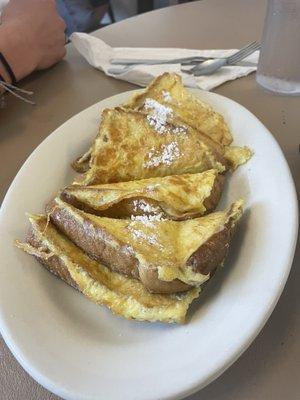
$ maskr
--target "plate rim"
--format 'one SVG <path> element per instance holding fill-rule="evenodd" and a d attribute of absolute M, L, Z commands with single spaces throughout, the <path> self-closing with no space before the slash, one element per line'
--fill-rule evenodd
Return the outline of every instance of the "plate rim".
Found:
<path fill-rule="evenodd" d="M 240 348 L 235 348 L 235 352 L 230 352 L 230 358 L 229 356 L 220 368 L 205 381 L 198 380 L 188 387 L 167 396 L 161 397 L 161 400 L 175 400 L 182 399 L 202 389 L 220 376 L 246 351 L 263 328 L 273 311 L 283 291 L 291 269 L 294 257 L 297 242 L 298 232 L 298 223 L 299 214 L 297 194 L 293 177 L 285 156 L 279 144 L 273 135 L 253 113 L 241 104 L 225 96 L 212 92 L 207 92 L 200 89 L 188 89 L 196 95 L 205 93 L 205 96 L 218 98 L 242 109 L 251 115 L 261 127 L 277 149 L 280 156 L 285 167 L 285 171 L 288 177 L 288 181 L 290 188 L 291 213 L 294 217 L 293 219 L 294 223 L 291 227 L 291 234 L 294 242 L 289 245 L 288 258 L 285 268 L 282 274 L 281 284 L 268 308 L 266 307 L 262 318 L 256 321 L 255 328 L 248 336 L 248 338 Z M 5 323 L 0 306 L 0 332 L 6 344 L 16 359 L 31 377 L 45 388 L 56 395 L 66 399 L 74 400 L 75 393 L 62 387 L 54 386 L 52 381 L 46 376 L 40 373 L 38 369 L 32 366 L 29 359 L 22 356 L 22 352 L 18 347 L 18 343 L 14 341 L 13 334 Z M 7 191 L 3 200 L 0 210 L 0 235 L 2 228 L 2 218 L 9 203 L 9 197 L 10 193 L 13 189 L 15 181 L 18 176 L 43 145 L 44 147 L 53 135 L 58 133 L 60 129 L 72 119 L 80 115 L 97 106 L 101 108 L 101 103 L 108 101 L 121 95 L 129 95 L 140 92 L 144 89 L 136 89 L 119 93 L 101 100 L 73 115 L 53 131 L 32 151 L 16 174 Z M 207 98 L 203 99 L 206 103 Z"/>

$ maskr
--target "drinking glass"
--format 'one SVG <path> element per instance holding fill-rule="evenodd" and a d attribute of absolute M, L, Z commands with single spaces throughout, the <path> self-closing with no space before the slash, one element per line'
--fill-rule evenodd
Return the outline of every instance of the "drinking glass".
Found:
<path fill-rule="evenodd" d="M 256 79 L 261 86 L 271 91 L 288 95 L 300 95 L 300 0 L 268 0 L 267 12 L 264 25 L 262 43 Z"/>

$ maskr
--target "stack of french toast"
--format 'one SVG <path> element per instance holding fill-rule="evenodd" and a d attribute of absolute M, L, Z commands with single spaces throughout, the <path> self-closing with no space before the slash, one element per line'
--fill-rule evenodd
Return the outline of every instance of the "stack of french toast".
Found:
<path fill-rule="evenodd" d="M 106 305 L 114 313 L 129 319 L 183 323 L 191 301 L 199 296 L 201 286 L 211 278 L 219 266 L 223 265 L 238 221 L 242 214 L 243 200 L 239 199 L 224 211 L 214 211 L 219 202 L 228 173 L 251 158 L 252 152 L 246 147 L 231 146 L 233 138 L 223 117 L 184 88 L 179 75 L 166 73 L 152 81 L 150 86 L 133 97 L 125 104 L 102 112 L 99 132 L 89 150 L 72 163 L 72 167 L 80 174 L 73 184 L 65 188 L 46 206 L 45 215 L 29 215 L 31 227 L 25 242 L 16 242 L 17 246 L 38 259 L 47 269 L 96 303 Z"/>

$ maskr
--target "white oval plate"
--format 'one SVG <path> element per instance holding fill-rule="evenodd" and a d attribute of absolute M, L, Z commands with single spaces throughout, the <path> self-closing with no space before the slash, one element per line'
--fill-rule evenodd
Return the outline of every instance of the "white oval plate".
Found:
<path fill-rule="evenodd" d="M 297 203 L 293 181 L 285 159 L 276 141 L 259 120 L 242 106 L 220 95 L 195 90 L 196 94 L 223 114 L 231 127 L 236 144 L 247 145 L 255 151 L 255 155 L 250 162 L 238 169 L 230 179 L 222 200 L 222 207 L 243 196 L 246 202 L 246 211 L 235 237 L 226 265 L 215 277 L 192 307 L 188 324 L 181 326 L 145 323 L 130 321 L 114 316 L 106 308 L 97 306 L 39 266 L 37 261 L 13 246 L 14 238 L 24 238 L 27 227 L 25 212 L 42 212 L 44 204 L 61 188 L 71 182 L 73 175 L 69 163 L 86 149 L 97 132 L 100 108 L 115 106 L 125 101 L 132 92 L 123 93 L 95 104 L 72 118 L 56 130 L 32 153 L 15 178 L 3 202 L 0 217 L 0 326 L 4 339 L 17 359 L 32 377 L 49 390 L 66 399 L 78 400 L 119 399 L 157 400 L 182 398 L 203 387 L 217 377 L 237 359 L 258 334 L 273 310 L 286 282 L 294 254 L 297 232 Z"/>

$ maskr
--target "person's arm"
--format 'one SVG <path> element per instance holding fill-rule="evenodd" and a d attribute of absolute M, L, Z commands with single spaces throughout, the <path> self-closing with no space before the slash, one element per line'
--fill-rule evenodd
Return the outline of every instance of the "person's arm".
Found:
<path fill-rule="evenodd" d="M 0 29 L 0 51 L 6 59 L 14 73 L 18 81 L 28 75 L 35 70 L 47 68 L 59 61 L 65 54 L 65 24 L 62 18 L 57 14 L 56 5 L 54 0 L 11 0 L 2 13 Z M 11 79 L 4 66 L 0 63 L 0 73 L 5 80 L 10 83 Z"/>

